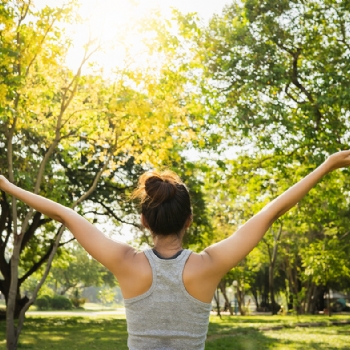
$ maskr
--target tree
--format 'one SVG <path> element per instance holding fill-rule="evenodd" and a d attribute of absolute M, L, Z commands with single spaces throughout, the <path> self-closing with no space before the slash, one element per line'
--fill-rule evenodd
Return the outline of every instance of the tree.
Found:
<path fill-rule="evenodd" d="M 349 111 L 349 90 L 347 84 L 349 77 L 349 39 L 348 26 L 350 17 L 348 1 L 262 1 L 249 0 L 234 2 L 224 10 L 223 14 L 214 17 L 207 27 L 188 16 L 178 16 L 178 22 L 192 24 L 183 26 L 182 37 L 190 43 L 201 81 L 202 101 L 211 106 L 211 114 L 207 114 L 220 131 L 223 144 L 236 146 L 231 148 L 232 157 L 237 159 L 235 172 L 228 174 L 226 178 L 240 187 L 240 195 L 236 189 L 230 192 L 240 204 L 256 200 L 259 206 L 264 203 L 264 198 L 252 198 L 250 189 L 244 187 L 246 177 L 261 177 L 261 173 L 267 178 L 261 189 L 265 191 L 274 186 L 276 177 L 285 178 L 290 185 L 322 162 L 325 156 L 340 148 L 346 148 L 349 143 L 348 123 Z M 323 195 L 314 191 L 284 218 L 283 239 L 279 244 L 288 284 L 298 312 L 303 312 L 313 299 L 311 290 L 318 290 L 311 278 L 305 278 L 302 262 L 304 253 L 311 247 L 310 243 L 325 239 L 329 227 L 336 228 L 336 239 L 346 244 L 348 238 L 346 228 L 348 224 L 347 204 L 348 182 L 342 179 L 349 174 L 345 170 L 335 184 L 333 177 L 329 177 L 317 188 Z M 239 176 L 239 181 L 232 181 L 235 176 Z M 279 185 L 278 192 L 285 187 Z M 290 219 L 289 215 L 293 216 L 294 223 Z M 342 277 L 347 278 L 343 270 Z"/>
<path fill-rule="evenodd" d="M 311 277 L 311 281 L 317 286 L 324 286 L 326 289 L 329 296 L 330 290 L 333 286 L 341 285 L 341 284 L 345 277 L 350 278 L 350 265 L 348 262 L 349 244 L 344 245 L 344 243 L 336 237 L 334 230 L 331 230 L 325 233 L 327 235 L 325 239 L 316 241 L 310 244 L 309 248 L 302 256 L 303 261 L 302 263 L 305 270 L 305 275 Z M 331 313 L 331 309 L 328 298 L 328 307 L 329 316 Z"/>
<path fill-rule="evenodd" d="M 245 259 L 244 263 L 233 270 L 236 274 L 242 273 L 236 277 L 240 287 L 244 283 L 244 290 L 253 294 L 258 308 L 261 300 L 264 307 L 271 307 L 272 313 L 278 310 L 274 296 L 282 291 L 286 297 L 289 304 L 292 300 L 294 310 L 300 313 L 314 310 L 319 295 L 325 286 L 320 283 L 317 287 L 302 263 L 306 256 L 314 255 L 313 244 L 319 240 L 327 240 L 327 233 L 332 226 L 333 237 L 347 252 L 348 242 L 348 202 L 347 195 L 349 190 L 347 180 L 347 172 L 341 171 L 335 174 L 331 174 L 314 189 L 294 208 L 276 223 L 250 255 Z M 214 229 L 212 242 L 223 239 L 232 233 L 238 227 L 266 204 L 310 171 L 310 165 L 297 163 L 287 164 L 285 168 L 281 168 L 274 158 L 268 159 L 264 156 L 247 156 L 243 155 L 232 161 L 227 161 L 222 165 L 211 172 L 205 181 L 209 208 L 209 215 L 212 219 L 212 225 Z M 334 273 L 333 286 L 339 286 L 339 282 L 348 280 L 345 261 L 344 268 L 340 268 L 340 263 L 333 266 L 338 272 Z M 333 245 L 332 255 L 338 255 L 337 245 Z"/>
<path fill-rule="evenodd" d="M 62 258 L 58 261 L 54 263 L 50 273 L 49 282 L 53 287 L 56 293 L 62 295 L 73 291 L 79 295 L 81 294 L 81 289 L 91 286 L 95 286 L 98 287 L 104 285 L 108 285 L 112 288 L 118 283 L 112 273 L 105 268 L 95 260 L 89 256 L 81 246 L 75 243 L 74 246 L 64 252 L 64 261 Z"/>
<path fill-rule="evenodd" d="M 220 91 L 225 97 L 222 104 L 226 112 L 231 118 L 227 120 L 233 132 L 242 137 L 241 142 L 249 142 L 262 150 L 272 150 L 276 156 L 288 153 L 300 158 L 306 155 L 320 162 L 320 156 L 326 152 L 332 152 L 348 143 L 347 127 L 349 92 L 347 88 L 348 72 L 344 67 L 348 67 L 348 50 L 349 44 L 346 28 L 349 18 L 349 9 L 346 1 L 277 1 L 250 1 L 235 2 L 224 11 L 223 15 L 214 18 L 205 33 L 207 39 L 203 45 L 203 49 L 209 51 L 206 64 L 209 69 L 208 75 L 214 80 L 215 84 L 212 90 Z"/>
<path fill-rule="evenodd" d="M 134 204 L 126 200 L 139 174 L 154 165 L 160 164 L 170 155 L 175 144 L 180 145 L 183 139 L 187 141 L 191 138 L 182 131 L 189 127 L 181 102 L 182 87 L 173 84 L 151 71 L 129 71 L 124 68 L 118 69 L 115 79 L 105 80 L 96 69 L 83 76 L 82 68 L 98 48 L 89 43 L 85 46 L 85 52 L 78 70 L 73 72 L 65 66 L 64 61 L 70 38 L 65 38 L 56 23 L 71 19 L 73 3 L 59 9 L 45 8 L 37 13 L 30 1 L 7 1 L 0 5 L 1 23 L 5 24 L 1 32 L 0 131 L 0 141 L 3 151 L 0 156 L 0 165 L 10 181 L 37 194 L 41 194 L 79 211 L 93 221 L 99 223 L 110 219 L 114 223 L 128 223 L 138 226 Z M 0 270 L 3 278 L 0 282 L 0 290 L 5 295 L 7 307 L 7 349 L 15 349 L 23 325 L 25 312 L 34 301 L 49 272 L 56 250 L 72 240 L 63 227 L 2 193 L 0 199 Z M 22 297 L 20 287 L 34 272 L 43 267 L 46 262 L 45 271 L 31 298 Z M 19 318 L 18 326 L 15 325 L 15 318 Z M 18 275 L 19 267 L 23 274 Z"/>

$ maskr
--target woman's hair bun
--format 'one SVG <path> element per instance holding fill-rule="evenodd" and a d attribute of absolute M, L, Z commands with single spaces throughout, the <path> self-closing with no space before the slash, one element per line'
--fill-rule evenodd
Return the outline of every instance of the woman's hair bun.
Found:
<path fill-rule="evenodd" d="M 135 191 L 133 195 L 134 198 L 140 198 L 142 204 L 143 203 L 148 202 L 148 205 L 156 206 L 173 198 L 174 198 L 180 186 L 184 186 L 181 181 L 177 174 L 171 171 L 167 170 L 161 173 L 155 171 L 151 171 L 147 172 L 140 177 L 138 187 Z"/>
<path fill-rule="evenodd" d="M 145 182 L 145 189 L 147 196 L 151 199 L 151 203 L 156 206 L 173 198 L 176 194 L 177 190 L 176 183 L 173 181 L 169 181 L 169 179 L 163 179 L 162 177 L 154 176 L 150 176 Z"/>
<path fill-rule="evenodd" d="M 147 172 L 140 177 L 138 187 L 133 193 L 133 198 L 141 201 L 141 211 L 145 223 L 153 234 L 165 235 L 178 234 L 184 229 L 186 223 L 192 215 L 191 203 L 189 193 L 186 187 L 182 182 L 176 173 L 168 170 L 161 173 L 154 171 Z"/>

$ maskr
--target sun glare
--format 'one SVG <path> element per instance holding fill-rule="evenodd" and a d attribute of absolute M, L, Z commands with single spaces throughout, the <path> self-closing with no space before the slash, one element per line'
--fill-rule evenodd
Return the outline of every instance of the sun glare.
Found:
<path fill-rule="evenodd" d="M 120 68 L 131 63 L 136 66 L 143 67 L 148 64 L 149 58 L 142 35 L 135 30 L 136 26 L 149 15 L 151 11 L 158 10 L 161 15 L 167 17 L 171 15 L 171 8 L 174 7 L 183 12 L 198 12 L 203 18 L 208 19 L 215 12 L 220 12 L 228 0 L 219 0 L 214 3 L 207 0 L 195 0 L 191 1 L 179 0 L 145 0 L 141 1 L 133 0 L 80 0 L 81 4 L 78 12 L 80 17 L 83 19 L 83 23 L 66 26 L 65 30 L 67 34 L 73 41 L 73 46 L 69 51 L 67 58 L 67 65 L 73 69 L 78 68 L 84 53 L 84 46 L 90 40 L 94 40 L 94 45 L 98 45 L 102 48 L 94 55 L 92 59 L 97 65 L 103 69 L 105 75 L 109 76 L 116 67 Z M 47 5 L 55 7 L 63 5 L 66 1 L 62 0 L 34 0 L 35 7 L 39 9 Z"/>

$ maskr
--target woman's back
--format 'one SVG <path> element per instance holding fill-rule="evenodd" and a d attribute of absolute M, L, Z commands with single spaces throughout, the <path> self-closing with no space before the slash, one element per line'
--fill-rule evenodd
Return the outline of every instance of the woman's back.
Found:
<path fill-rule="evenodd" d="M 210 303 L 213 297 L 216 287 L 222 276 L 214 270 L 209 257 L 205 252 L 199 253 L 192 252 L 186 260 L 182 274 L 182 279 L 185 289 L 194 298 L 205 303 Z M 149 260 L 146 256 L 145 252 L 141 252 L 134 250 L 123 260 L 123 266 L 119 266 L 117 278 L 124 298 L 129 299 L 137 297 L 145 293 L 150 289 L 153 282 L 153 278 L 152 269 Z M 173 251 L 169 250 L 170 254 L 157 254 L 165 260 L 174 255 Z"/>
<path fill-rule="evenodd" d="M 184 349 L 204 349 L 205 340 L 208 327 L 209 315 L 211 308 L 211 304 L 200 301 L 189 294 L 183 283 L 183 271 L 188 258 L 193 253 L 189 250 L 180 250 L 173 258 L 163 259 L 154 251 L 150 249 L 144 252 L 150 266 L 152 274 L 152 281 L 151 286 L 145 293 L 129 299 L 125 299 L 125 303 L 129 338 L 128 339 L 128 345 L 130 349 L 167 349 L 171 350 Z"/>

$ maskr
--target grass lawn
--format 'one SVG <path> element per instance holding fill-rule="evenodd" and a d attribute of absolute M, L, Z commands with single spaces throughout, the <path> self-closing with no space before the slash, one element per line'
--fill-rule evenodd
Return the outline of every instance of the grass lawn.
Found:
<path fill-rule="evenodd" d="M 325 316 L 259 316 L 237 317 L 223 316 L 221 320 L 217 317 L 211 317 L 211 321 L 208 334 L 206 346 L 206 350 L 227 350 L 231 349 L 240 350 L 249 350 L 272 349 L 285 350 L 296 349 L 300 350 L 317 349 L 328 349 L 326 350 L 339 349 L 348 350 L 350 342 L 350 324 L 342 325 L 330 325 L 331 321 L 350 320 L 350 316 L 346 316 L 342 315 L 329 318 Z M 323 326 L 313 326 L 307 327 L 295 326 L 304 324 L 323 323 Z"/>
<path fill-rule="evenodd" d="M 350 325 L 330 325 L 329 321 L 345 320 L 350 321 L 350 316 L 341 315 L 329 318 L 325 316 L 249 316 L 245 317 L 225 316 L 221 319 L 215 316 L 211 316 L 206 350 L 224 350 L 235 349 L 240 350 L 283 349 L 287 350 L 292 349 L 304 350 L 311 349 L 349 349 L 350 339 Z M 125 316 L 119 316 L 97 317 L 29 316 L 26 321 L 20 340 L 19 349 L 58 350 L 66 349 L 73 350 L 77 349 L 120 350 L 127 350 L 126 342 L 127 337 Z M 5 350 L 5 321 L 0 321 L 0 350 Z M 311 322 L 322 322 L 324 326 L 296 327 L 295 323 L 309 323 Z M 270 329 L 277 326 L 281 329 Z"/>

